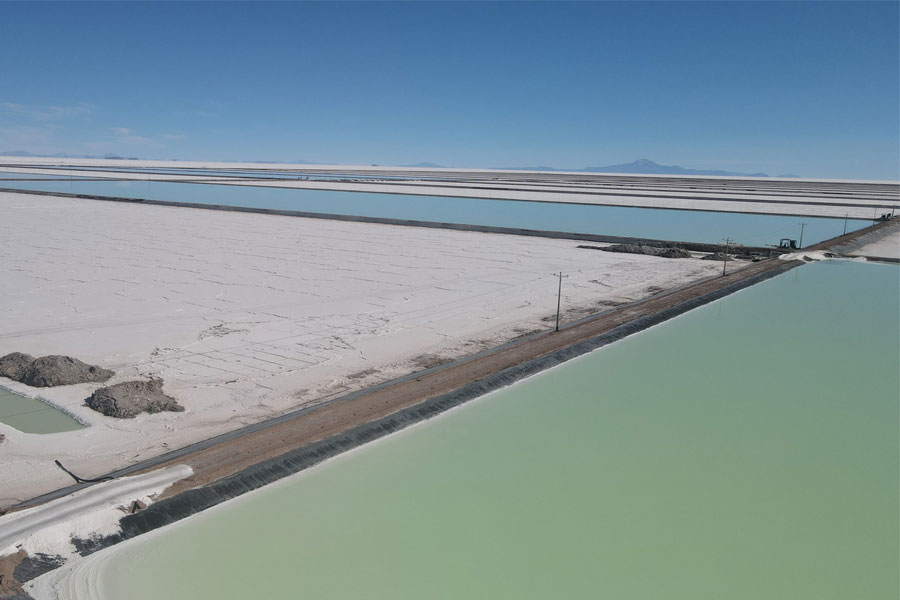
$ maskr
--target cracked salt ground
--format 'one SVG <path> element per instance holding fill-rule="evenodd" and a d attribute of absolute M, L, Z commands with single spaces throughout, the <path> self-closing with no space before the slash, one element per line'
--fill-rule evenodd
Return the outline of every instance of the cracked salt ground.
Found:
<path fill-rule="evenodd" d="M 94 389 L 89 384 L 51 391 L 52 399 L 92 425 L 82 431 L 58 434 L 40 443 L 5 429 L 3 469 L 12 483 L 0 489 L 0 507 L 66 484 L 65 476 L 52 466 L 52 458 L 64 452 L 69 466 L 90 476 L 256 421 L 416 370 L 423 355 L 450 359 L 548 326 L 542 320 L 556 309 L 556 270 L 568 273 L 563 292 L 563 311 L 575 319 L 603 303 L 618 303 L 646 296 L 649 288 L 666 288 L 719 273 L 718 263 L 580 251 L 574 241 L 156 206 L 147 206 L 2 193 L 0 233 L 10 249 L 0 267 L 0 352 L 66 353 L 117 371 L 114 383 L 138 377 L 162 377 L 165 391 L 186 407 L 185 413 L 142 415 L 126 423 L 99 416 L 82 404 Z"/>

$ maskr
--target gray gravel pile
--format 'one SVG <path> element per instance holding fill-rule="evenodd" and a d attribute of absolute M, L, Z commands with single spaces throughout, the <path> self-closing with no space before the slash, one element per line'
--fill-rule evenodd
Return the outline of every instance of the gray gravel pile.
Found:
<path fill-rule="evenodd" d="M 0 376 L 6 377 L 34 387 L 53 387 L 57 386 L 106 381 L 113 376 L 114 372 L 95 365 L 90 365 L 72 357 L 59 355 L 52 355 L 35 358 L 27 354 L 16 352 L 0 357 Z"/>
<path fill-rule="evenodd" d="M 118 418 L 132 418 L 142 413 L 155 413 L 165 411 L 181 412 L 185 409 L 174 398 L 163 393 L 162 388 L 163 380 L 153 379 L 149 381 L 129 381 L 98 389 L 91 396 L 85 403 L 91 408 L 107 416 Z"/>
<path fill-rule="evenodd" d="M 734 257 L 730 255 L 726 255 L 725 253 L 721 252 L 715 252 L 702 257 L 702 260 L 728 261 L 734 260 Z"/>
<path fill-rule="evenodd" d="M 665 247 L 643 244 L 617 244 L 600 248 L 600 249 L 609 252 L 625 253 L 646 255 L 663 257 L 668 258 L 691 258 L 692 254 L 688 251 L 681 248 L 673 247 Z"/>

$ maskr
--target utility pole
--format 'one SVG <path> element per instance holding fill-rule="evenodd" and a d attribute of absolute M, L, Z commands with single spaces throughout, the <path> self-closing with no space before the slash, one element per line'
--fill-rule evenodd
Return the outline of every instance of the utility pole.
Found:
<path fill-rule="evenodd" d="M 725 238 L 725 251 L 723 257 L 723 271 L 722 276 L 724 277 L 726 274 L 726 267 L 727 263 L 728 251 L 729 244 L 733 241 L 729 238 Z"/>
<path fill-rule="evenodd" d="M 801 229 L 800 238 L 798 244 L 798 249 L 802 249 L 802 243 L 804 230 L 805 226 L 807 223 L 802 221 L 801 225 Z"/>
<path fill-rule="evenodd" d="M 845 213 L 844 227 L 843 232 L 844 236 L 846 234 L 847 230 L 848 213 Z"/>
<path fill-rule="evenodd" d="M 561 283 L 563 276 L 562 272 L 559 272 L 558 275 L 559 280 L 558 289 L 558 298 L 556 320 L 556 324 L 555 331 L 558 332 L 559 330 L 560 317 L 561 299 Z"/>

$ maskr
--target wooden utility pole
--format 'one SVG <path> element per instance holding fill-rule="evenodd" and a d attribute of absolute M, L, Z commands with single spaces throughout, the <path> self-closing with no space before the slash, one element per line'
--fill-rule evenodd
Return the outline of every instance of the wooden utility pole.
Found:
<path fill-rule="evenodd" d="M 561 283 L 563 276 L 562 272 L 559 272 L 558 275 L 559 280 L 558 287 L 558 298 L 556 318 L 556 324 L 555 331 L 558 332 L 559 330 L 560 317 L 561 299 Z"/>
<path fill-rule="evenodd" d="M 801 225 L 801 229 L 800 238 L 798 244 L 798 249 L 802 249 L 803 245 L 802 245 L 804 229 L 806 224 L 808 223 L 802 221 Z"/>
<path fill-rule="evenodd" d="M 733 241 L 729 238 L 725 238 L 725 251 L 723 257 L 723 271 L 722 276 L 726 276 L 726 269 L 728 257 L 728 252 L 729 244 Z"/>
<path fill-rule="evenodd" d="M 847 231 L 847 225 L 848 217 L 848 213 L 845 213 L 844 225 L 843 234 L 845 235 Z"/>

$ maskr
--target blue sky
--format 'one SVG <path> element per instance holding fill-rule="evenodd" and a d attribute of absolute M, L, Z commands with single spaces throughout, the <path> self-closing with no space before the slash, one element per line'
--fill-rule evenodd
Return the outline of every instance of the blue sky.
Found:
<path fill-rule="evenodd" d="M 645 157 L 664 164 L 815 177 L 900 178 L 900 15 L 897 2 L 871 3 L 694 3 L 370 3 L 0 3 L 0 149 L 206 160 L 294 160 L 362 164 L 408 164 L 426 161 L 445 165 L 493 167 L 545 165 L 574 168 L 621 163 Z"/>

